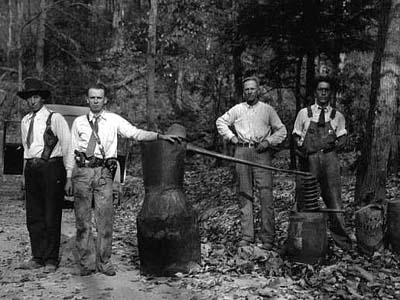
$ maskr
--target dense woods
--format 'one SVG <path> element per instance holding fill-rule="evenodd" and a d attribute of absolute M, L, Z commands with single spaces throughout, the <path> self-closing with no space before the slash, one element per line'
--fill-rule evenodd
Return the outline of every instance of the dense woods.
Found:
<path fill-rule="evenodd" d="M 217 136 L 214 125 L 215 119 L 230 106 L 241 101 L 241 79 L 251 73 L 261 77 L 262 99 L 275 106 L 290 132 L 296 111 L 313 101 L 312 81 L 317 74 L 329 73 L 336 77 L 336 105 L 345 112 L 350 138 L 346 150 L 354 152 L 356 157 L 363 155 L 358 164 L 360 176 L 371 176 L 364 171 L 367 166 L 376 169 L 369 161 L 372 153 L 380 157 L 379 179 L 369 181 L 360 177 L 359 184 L 384 185 L 386 173 L 396 169 L 398 157 L 397 144 L 397 98 L 385 99 L 397 84 L 397 77 L 388 77 L 386 70 L 397 68 L 394 50 L 396 46 L 395 36 L 396 6 L 390 1 L 328 1 L 260 0 L 256 1 L 238 0 L 227 1 L 173 0 L 144 1 L 108 0 L 62 1 L 42 0 L 0 1 L 0 87 L 3 96 L 0 103 L 3 117 L 18 119 L 27 109 L 15 95 L 24 78 L 31 76 L 43 78 L 53 89 L 52 103 L 84 105 L 85 86 L 92 81 L 103 81 L 109 89 L 110 108 L 140 126 L 165 130 L 171 123 L 178 122 L 187 127 L 189 139 L 208 149 L 223 150 L 222 142 Z M 372 196 L 367 201 L 360 186 L 360 202 L 376 201 L 379 196 Z M 385 130 L 391 133 L 384 142 L 375 140 Z M 375 145 L 384 145 L 386 150 L 374 150 Z M 291 155 L 291 167 L 295 167 L 295 157 Z M 393 168 L 386 170 L 389 159 Z"/>

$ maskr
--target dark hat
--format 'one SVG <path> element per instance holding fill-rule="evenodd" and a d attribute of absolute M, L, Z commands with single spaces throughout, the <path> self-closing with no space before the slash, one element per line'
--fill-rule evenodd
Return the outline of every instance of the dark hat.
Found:
<path fill-rule="evenodd" d="M 25 100 L 35 95 L 39 95 L 40 96 L 44 99 L 48 99 L 49 98 L 51 94 L 50 92 L 44 83 L 40 80 L 36 78 L 26 78 L 24 81 L 24 86 L 22 91 L 17 92 L 17 95 Z"/>

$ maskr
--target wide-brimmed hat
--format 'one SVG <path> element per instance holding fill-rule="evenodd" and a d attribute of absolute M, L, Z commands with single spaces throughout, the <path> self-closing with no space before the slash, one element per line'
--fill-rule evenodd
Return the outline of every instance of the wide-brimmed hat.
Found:
<path fill-rule="evenodd" d="M 24 81 L 24 86 L 22 91 L 17 92 L 17 95 L 25 100 L 35 95 L 39 95 L 40 96 L 44 99 L 48 99 L 50 97 L 51 93 L 48 88 L 44 83 L 44 82 L 36 78 L 26 78 Z"/>

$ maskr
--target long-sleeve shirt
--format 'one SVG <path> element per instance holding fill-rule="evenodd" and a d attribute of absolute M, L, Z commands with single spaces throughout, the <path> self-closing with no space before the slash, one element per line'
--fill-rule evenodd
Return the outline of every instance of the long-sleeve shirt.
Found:
<path fill-rule="evenodd" d="M 157 139 L 158 134 L 155 132 L 139 129 L 117 114 L 107 111 L 102 111 L 98 120 L 98 135 L 105 152 L 105 158 L 117 157 L 118 134 L 119 135 L 126 138 L 131 138 L 137 141 L 149 141 Z M 87 115 L 83 115 L 76 118 L 73 123 L 71 129 L 71 144 L 68 156 L 68 165 L 71 169 L 67 169 L 67 177 L 71 177 L 73 167 L 75 163 L 74 154 L 74 150 L 81 152 L 86 152 L 92 132 L 92 129 L 87 118 Z M 103 158 L 99 145 L 97 143 L 96 146 L 94 156 L 98 158 Z M 89 120 L 94 122 L 94 116 L 91 111 L 89 114 Z"/>
<path fill-rule="evenodd" d="M 24 150 L 24 159 L 40 158 L 44 148 L 44 140 L 43 136 L 46 128 L 46 122 L 51 111 L 46 108 L 44 105 L 36 114 L 34 118 L 33 129 L 33 141 L 29 148 L 27 145 L 27 137 L 29 128 L 33 114 L 32 112 L 24 116 L 21 122 L 21 131 L 22 143 Z M 58 137 L 58 141 L 53 150 L 50 157 L 63 157 L 65 166 L 67 169 L 67 161 L 66 159 L 69 149 L 71 138 L 69 127 L 67 122 L 63 116 L 58 113 L 53 113 L 51 121 L 51 128 L 54 134 Z"/>
<path fill-rule="evenodd" d="M 287 135 L 286 127 L 284 126 L 275 110 L 268 104 L 259 101 L 254 105 L 249 105 L 245 102 L 236 105 L 229 110 L 223 115 L 217 119 L 216 124 L 219 133 L 225 140 L 231 140 L 235 135 L 229 127 L 233 125 L 237 134 L 237 136 L 240 142 L 257 143 L 267 141 L 271 146 L 275 146 L 283 142 Z"/>
<path fill-rule="evenodd" d="M 323 108 L 316 104 L 311 105 L 312 116 L 311 119 L 308 115 L 308 111 L 306 107 L 302 109 L 298 112 L 294 125 L 294 128 L 292 134 L 296 134 L 300 137 L 299 146 L 301 146 L 308 129 L 311 121 L 318 122 L 322 109 L 325 113 L 325 120 L 329 120 L 333 130 L 334 130 L 337 137 L 339 137 L 347 134 L 347 131 L 345 127 L 345 119 L 342 113 L 336 110 L 335 116 L 332 120 L 330 119 L 332 108 L 329 104 L 327 107 Z"/>

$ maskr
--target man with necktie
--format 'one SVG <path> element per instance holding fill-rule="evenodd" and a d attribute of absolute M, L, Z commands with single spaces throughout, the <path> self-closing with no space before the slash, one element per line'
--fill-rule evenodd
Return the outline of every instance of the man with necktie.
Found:
<path fill-rule="evenodd" d="M 27 78 L 24 82 L 24 89 L 16 94 L 26 100 L 31 111 L 21 120 L 21 132 L 25 163 L 24 173 L 26 197 L 26 220 L 31 244 L 32 258 L 19 266 L 23 269 L 36 269 L 44 266 L 44 272 L 54 272 L 57 268 L 59 261 L 59 254 L 61 227 L 62 209 L 66 179 L 66 171 L 64 165 L 70 142 L 70 132 L 67 122 L 61 114 L 50 111 L 43 103 L 52 95 L 43 82 L 35 78 Z"/>
<path fill-rule="evenodd" d="M 116 168 L 117 147 L 118 135 L 138 141 L 150 141 L 160 139 L 172 142 L 180 141 L 178 137 L 173 135 L 165 135 L 155 132 L 138 129 L 120 116 L 105 109 L 107 103 L 106 88 L 103 84 L 94 84 L 88 89 L 87 100 L 90 110 L 88 114 L 75 118 L 71 130 L 71 145 L 68 158 L 69 166 L 75 166 L 67 169 L 67 182 L 66 186 L 67 194 L 74 195 L 74 205 L 76 220 L 76 240 L 78 252 L 78 262 L 81 276 L 86 276 L 98 271 L 111 277 L 117 273 L 111 261 L 113 224 L 113 207 L 112 188 L 113 174 Z M 97 232 L 96 241 L 92 233 L 92 203 L 94 203 L 93 209 Z"/>
<path fill-rule="evenodd" d="M 235 153 L 236 158 L 242 159 L 265 165 L 271 165 L 271 154 L 270 150 L 280 144 L 285 140 L 287 133 L 286 128 L 275 111 L 269 104 L 259 101 L 259 82 L 257 77 L 248 77 L 243 80 L 244 91 L 243 96 L 245 101 L 234 106 L 223 115 L 216 120 L 216 124 L 218 132 L 224 139 L 229 141 L 236 146 Z M 261 222 L 260 239 L 265 249 L 270 250 L 274 247 L 275 233 L 274 207 L 272 189 L 272 171 L 245 165 L 237 164 L 236 169 L 238 180 L 238 197 L 240 202 L 242 238 L 239 242 L 239 246 L 247 246 L 255 241 L 253 213 L 254 191 L 257 188 L 261 205 Z M 235 128 L 235 133 L 231 130 L 231 126 Z"/>
<path fill-rule="evenodd" d="M 312 173 L 317 179 L 320 186 L 322 199 L 328 208 L 337 209 L 342 209 L 341 192 L 341 185 L 340 164 L 336 151 L 344 147 L 347 137 L 347 133 L 344 116 L 335 108 L 330 105 L 333 92 L 333 82 L 331 78 L 324 76 L 316 77 L 315 94 L 315 103 L 299 111 L 294 124 L 293 134 L 297 148 L 297 152 L 301 160 L 301 169 Z M 344 249 L 351 249 L 351 240 L 345 228 L 343 215 L 338 213 L 329 214 L 331 235 L 338 246 Z"/>

